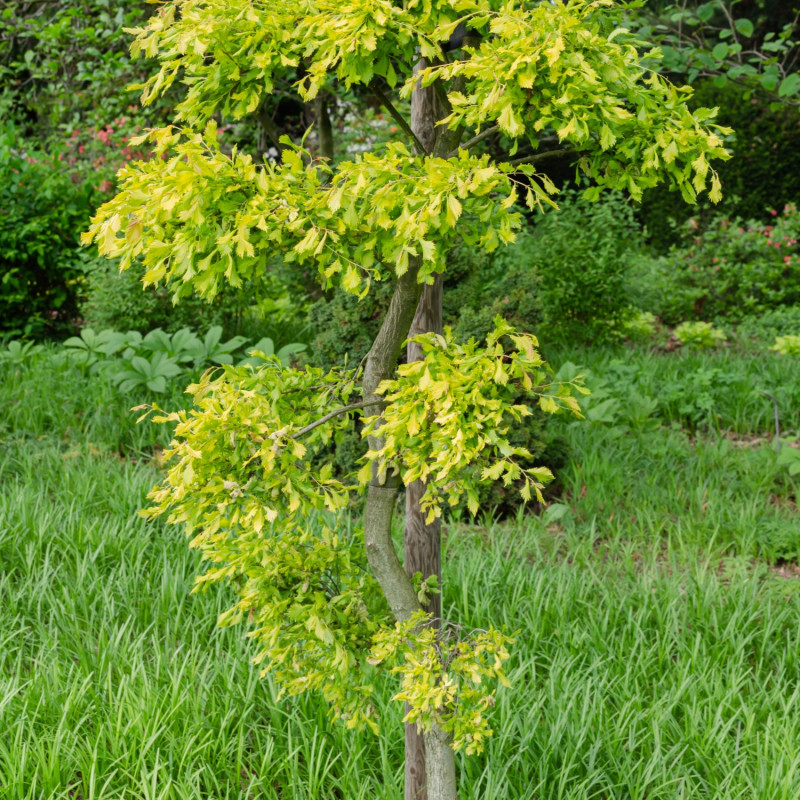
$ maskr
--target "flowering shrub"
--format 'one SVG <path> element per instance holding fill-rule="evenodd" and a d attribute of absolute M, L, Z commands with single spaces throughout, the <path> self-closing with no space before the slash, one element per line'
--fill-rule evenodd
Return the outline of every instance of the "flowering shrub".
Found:
<path fill-rule="evenodd" d="M 138 106 L 132 105 L 128 107 L 128 114 L 116 117 L 101 127 L 93 128 L 74 128 L 64 143 L 64 151 L 59 153 L 58 159 L 76 183 L 89 181 L 94 189 L 103 195 L 110 195 L 116 192 L 116 174 L 121 167 L 133 161 L 150 159 L 149 149 L 131 145 L 130 140 L 141 133 L 146 124 L 140 115 Z"/>
<path fill-rule="evenodd" d="M 666 323 L 674 324 L 686 319 L 723 319 L 734 321 L 781 306 L 800 303 L 800 215 L 795 204 L 788 204 L 780 211 L 774 209 L 769 212 L 769 222 L 731 220 L 725 217 L 716 217 L 705 231 L 700 231 L 695 221 L 689 220 L 685 228 L 689 241 L 674 248 L 669 255 L 650 264 L 655 291 L 654 308 Z"/>

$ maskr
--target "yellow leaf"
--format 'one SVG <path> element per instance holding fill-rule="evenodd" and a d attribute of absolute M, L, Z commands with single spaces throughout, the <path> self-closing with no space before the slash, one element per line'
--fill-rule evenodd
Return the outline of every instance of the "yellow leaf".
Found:
<path fill-rule="evenodd" d="M 548 61 L 548 64 L 551 66 L 558 60 L 560 53 L 564 51 L 564 44 L 562 38 L 558 36 L 552 46 L 544 51 Z"/>
<path fill-rule="evenodd" d="M 449 195 L 447 201 L 447 214 L 446 219 L 449 226 L 454 227 L 461 215 L 462 211 L 462 206 L 458 199 L 453 195 Z"/>

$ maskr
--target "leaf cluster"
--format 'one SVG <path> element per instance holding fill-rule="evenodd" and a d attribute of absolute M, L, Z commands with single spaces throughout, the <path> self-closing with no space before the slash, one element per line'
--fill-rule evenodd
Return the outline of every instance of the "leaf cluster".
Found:
<path fill-rule="evenodd" d="M 453 508 L 464 496 L 473 515 L 478 511 L 478 483 L 502 480 L 506 487 L 521 479 L 520 497 L 526 502 L 534 496 L 541 502 L 543 483 L 553 478 L 547 467 L 522 467 L 518 460 L 533 458 L 528 448 L 513 445 L 510 440 L 511 424 L 531 415 L 529 406 L 517 400 L 525 394 L 537 397 L 540 409 L 551 414 L 565 408 L 580 417 L 580 409 L 572 390 L 585 391 L 578 381 L 553 384 L 547 367 L 537 350 L 538 342 L 534 336 L 516 332 L 499 316 L 482 349 L 474 339 L 459 345 L 448 329 L 444 335 L 425 334 L 412 338 L 422 347 L 423 359 L 399 366 L 397 379 L 382 382 L 377 391 L 387 402 L 382 414 L 366 420 L 364 435 L 379 435 L 381 448 L 368 450 L 359 479 L 366 484 L 375 465 L 379 478 L 398 472 L 405 486 L 419 479 L 428 486 L 420 504 L 429 522 L 441 515 L 444 501 Z M 469 469 L 477 464 L 483 466 L 479 474 Z"/>
<path fill-rule="evenodd" d="M 250 156 L 234 151 L 229 156 L 218 148 L 215 123 L 207 124 L 204 135 L 168 127 L 145 134 L 160 157 L 126 167 L 120 173 L 121 193 L 100 208 L 82 241 L 96 241 L 103 256 L 120 257 L 123 270 L 140 258 L 147 268 L 144 283 L 166 282 L 179 297 L 193 291 L 211 299 L 226 282 L 234 286 L 262 277 L 275 250 L 286 252 L 286 261 L 314 265 L 325 288 L 337 286 L 352 294 L 365 294 L 372 280 L 384 280 L 407 272 L 410 257 L 421 257 L 420 280 L 431 282 L 435 274 L 444 270 L 445 254 L 457 236 L 488 251 L 513 240 L 522 216 L 512 208 L 518 194 L 506 170 L 490 163 L 488 156 L 471 156 L 465 152 L 455 160 L 414 157 L 400 142 L 390 145 L 382 157 L 367 153 L 341 165 L 326 184 L 322 179 L 331 169 L 311 160 L 306 150 L 286 146 L 281 164 L 256 165 Z M 556 189 L 545 180 L 529 192 L 530 205 Z"/>
<path fill-rule="evenodd" d="M 428 730 L 435 724 L 452 737 L 453 747 L 457 751 L 463 749 L 469 755 L 482 752 L 487 738 L 493 734 L 485 715 L 495 704 L 495 692 L 483 682 L 511 687 L 501 665 L 509 656 L 508 647 L 515 639 L 493 628 L 483 631 L 475 631 L 463 638 L 458 626 L 449 625 L 442 633 L 429 626 L 429 615 L 419 613 L 391 628 L 383 629 L 376 637 L 370 656 L 370 663 L 391 665 L 391 671 L 402 676 L 401 689 L 392 699 L 407 703 L 407 711 L 404 721 L 415 724 L 422 730 Z"/>

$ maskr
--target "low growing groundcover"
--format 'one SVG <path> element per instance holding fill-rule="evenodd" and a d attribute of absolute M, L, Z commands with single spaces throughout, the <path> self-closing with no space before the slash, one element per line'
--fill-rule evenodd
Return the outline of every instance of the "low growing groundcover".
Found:
<path fill-rule="evenodd" d="M 800 581 L 794 579 L 797 543 L 794 481 L 776 460 L 768 428 L 746 446 L 727 432 L 610 420 L 564 426 L 572 456 L 561 472 L 562 495 L 545 515 L 521 514 L 515 521 L 448 524 L 444 606 L 446 616 L 470 628 L 491 622 L 519 632 L 508 671 L 514 689 L 501 691 L 490 722 L 495 731 L 484 756 L 463 760 L 462 797 L 587 799 L 772 798 L 800 797 Z M 382 739 L 329 723 L 323 705 L 312 698 L 285 698 L 248 663 L 249 646 L 240 629 L 218 629 L 214 622 L 228 600 L 216 592 L 189 594 L 197 564 L 179 528 L 143 522 L 136 514 L 157 477 L 158 462 L 149 457 L 162 434 L 132 428 L 124 410 L 111 414 L 112 398 L 88 376 L 52 388 L 49 405 L 35 399 L 14 414 L 9 393 L 44 388 L 48 378 L 14 366 L 0 387 L 0 503 L 0 798 L 263 798 L 317 800 L 402 797 L 402 730 L 389 685 L 380 688 L 388 725 L 396 734 Z M 81 406 L 105 398 L 105 412 Z"/>

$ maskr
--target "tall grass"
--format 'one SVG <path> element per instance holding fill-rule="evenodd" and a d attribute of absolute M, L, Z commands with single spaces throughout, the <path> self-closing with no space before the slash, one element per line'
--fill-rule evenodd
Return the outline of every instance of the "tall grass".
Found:
<path fill-rule="evenodd" d="M 471 628 L 493 623 L 519 632 L 509 670 L 514 689 L 500 692 L 490 723 L 496 732 L 483 756 L 459 760 L 463 799 L 662 800 L 689 798 L 794 800 L 800 796 L 800 586 L 769 568 L 772 524 L 794 542 L 793 480 L 781 472 L 767 443 L 749 450 L 712 431 L 689 434 L 668 427 L 613 432 L 615 426 L 582 424 L 564 429 L 574 453 L 562 475 L 561 514 L 494 525 L 447 526 L 444 613 Z M 215 619 L 228 600 L 219 592 L 189 594 L 198 564 L 178 529 L 137 517 L 158 470 L 146 457 L 164 435 L 132 424 L 108 389 L 81 375 L 53 376 L 5 372 L 0 379 L 0 559 L 0 796 L 1 800 L 156 798 L 263 798 L 279 800 L 399 800 L 402 796 L 402 729 L 390 682 L 380 688 L 383 737 L 348 731 L 327 719 L 325 707 L 314 698 L 282 698 L 269 680 L 259 682 L 242 629 L 216 629 Z"/>

